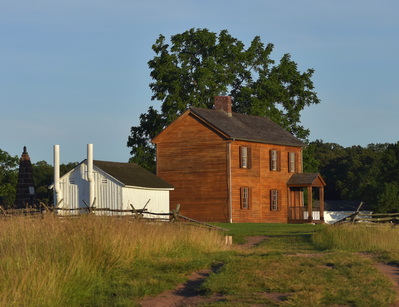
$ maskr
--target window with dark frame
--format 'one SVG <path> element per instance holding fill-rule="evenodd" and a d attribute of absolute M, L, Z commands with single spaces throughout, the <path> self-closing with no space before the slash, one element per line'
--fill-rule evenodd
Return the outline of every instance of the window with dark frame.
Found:
<path fill-rule="evenodd" d="M 278 211 L 279 209 L 279 191 L 277 190 L 271 190 L 270 210 L 273 211 Z"/>
<path fill-rule="evenodd" d="M 288 155 L 288 168 L 289 172 L 296 172 L 296 153 L 292 152 L 289 152 Z"/>
<path fill-rule="evenodd" d="M 241 195 L 241 209 L 250 209 L 251 207 L 251 188 L 247 187 L 241 187 L 240 191 Z"/>

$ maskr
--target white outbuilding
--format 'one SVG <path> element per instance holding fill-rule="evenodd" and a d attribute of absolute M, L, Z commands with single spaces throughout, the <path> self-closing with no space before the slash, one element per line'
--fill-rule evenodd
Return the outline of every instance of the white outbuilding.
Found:
<path fill-rule="evenodd" d="M 78 213 L 75 209 L 91 207 L 97 208 L 95 213 L 101 215 L 111 215 L 130 214 L 127 212 L 117 212 L 120 210 L 132 210 L 132 205 L 135 210 L 141 211 L 144 208 L 144 217 L 155 218 L 165 218 L 165 216 L 150 215 L 145 212 L 160 213 L 169 213 L 169 192 L 175 188 L 171 185 L 157 176 L 134 163 L 126 163 L 92 160 L 92 145 L 88 144 L 88 158 L 84 160 L 73 169 L 61 177 L 59 177 L 59 148 L 54 147 L 54 193 L 55 207 L 68 210 L 58 210 L 58 214 L 74 214 Z"/>
<path fill-rule="evenodd" d="M 327 200 L 324 204 L 325 208 L 324 215 L 324 219 L 325 223 L 332 224 L 350 216 L 354 214 L 358 210 L 359 214 L 364 217 L 371 218 L 371 214 L 374 212 L 367 206 L 362 204 L 359 208 L 360 201 L 354 201 L 338 200 L 334 201 Z"/>

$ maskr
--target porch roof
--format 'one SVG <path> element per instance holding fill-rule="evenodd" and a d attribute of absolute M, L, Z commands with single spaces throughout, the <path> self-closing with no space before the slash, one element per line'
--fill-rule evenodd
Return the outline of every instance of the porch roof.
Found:
<path fill-rule="evenodd" d="M 287 186 L 290 187 L 323 187 L 326 185 L 323 179 L 319 173 L 296 173 L 298 174 L 293 174 L 289 180 L 288 179 Z"/>

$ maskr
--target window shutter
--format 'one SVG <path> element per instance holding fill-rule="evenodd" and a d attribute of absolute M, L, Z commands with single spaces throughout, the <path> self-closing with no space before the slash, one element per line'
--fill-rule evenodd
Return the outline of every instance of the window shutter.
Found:
<path fill-rule="evenodd" d="M 248 189 L 248 209 L 252 209 L 252 189 L 250 186 Z"/>
<path fill-rule="evenodd" d="M 248 169 L 252 168 L 252 154 L 251 147 L 247 147 L 247 167 Z"/>
<path fill-rule="evenodd" d="M 281 171 L 281 151 L 277 151 L 277 171 Z"/>

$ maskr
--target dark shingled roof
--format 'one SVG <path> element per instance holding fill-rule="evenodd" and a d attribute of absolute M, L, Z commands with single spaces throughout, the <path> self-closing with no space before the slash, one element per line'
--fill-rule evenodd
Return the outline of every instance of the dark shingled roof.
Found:
<path fill-rule="evenodd" d="M 138 165 L 133 163 L 125 163 L 102 161 L 94 160 L 92 165 L 94 165 L 110 175 L 124 184 L 130 186 L 144 187 L 151 188 L 160 188 L 173 189 L 173 186 L 168 183 L 157 176 Z"/>
<path fill-rule="evenodd" d="M 299 185 L 304 185 L 308 186 L 312 185 L 319 176 L 319 174 L 317 173 L 296 173 L 298 174 L 293 174 L 289 180 L 288 179 L 287 185 L 294 185 L 292 186 Z"/>
<path fill-rule="evenodd" d="M 191 112 L 224 134 L 233 139 L 272 144 L 281 145 L 298 146 L 302 147 L 306 145 L 290 133 L 266 117 L 254 116 L 244 114 L 234 113 L 230 117 L 226 112 L 219 110 L 190 107 Z"/>

